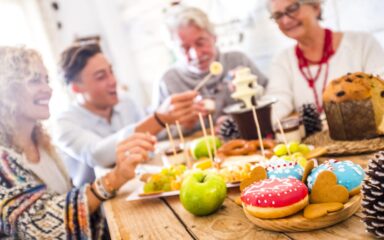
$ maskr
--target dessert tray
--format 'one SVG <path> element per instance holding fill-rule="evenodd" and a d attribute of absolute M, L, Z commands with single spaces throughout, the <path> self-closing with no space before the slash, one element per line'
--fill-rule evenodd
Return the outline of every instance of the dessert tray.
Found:
<path fill-rule="evenodd" d="M 318 147 L 326 147 L 327 151 L 326 155 L 344 155 L 359 154 L 373 152 L 378 151 L 384 149 L 384 137 L 379 137 L 370 139 L 366 139 L 357 141 L 340 141 L 332 140 L 329 135 L 329 131 L 327 130 L 315 134 L 305 139 L 303 143 L 314 145 Z"/>
<path fill-rule="evenodd" d="M 283 218 L 277 219 L 263 219 L 257 218 L 248 213 L 244 207 L 243 209 L 247 218 L 257 226 L 264 229 L 281 232 L 296 232 L 309 231 L 327 227 L 335 224 L 345 220 L 357 212 L 360 207 L 361 195 L 356 195 L 351 197 L 348 202 L 344 204 L 344 208 L 338 212 L 330 213 L 322 217 L 317 218 L 313 219 L 308 219 L 303 216 L 303 211 L 291 216 Z"/>

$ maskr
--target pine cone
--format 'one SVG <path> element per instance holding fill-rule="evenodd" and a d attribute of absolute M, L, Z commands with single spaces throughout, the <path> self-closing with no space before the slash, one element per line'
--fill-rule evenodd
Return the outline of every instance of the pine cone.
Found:
<path fill-rule="evenodd" d="M 220 127 L 220 134 L 223 138 L 225 141 L 233 139 L 240 138 L 240 135 L 237 124 L 235 122 L 232 118 L 226 118 L 222 123 Z"/>
<path fill-rule="evenodd" d="M 314 133 L 322 130 L 322 123 L 320 119 L 320 116 L 317 110 L 317 107 L 313 104 L 303 104 L 303 105 L 300 110 L 300 115 L 304 125 L 306 133 L 306 137 Z"/>
<path fill-rule="evenodd" d="M 380 238 L 384 238 L 384 151 L 380 151 L 370 160 L 368 165 L 367 176 L 364 181 L 362 189 L 363 195 L 362 205 L 365 216 L 363 220 L 366 226 L 367 231 L 371 233 Z"/>

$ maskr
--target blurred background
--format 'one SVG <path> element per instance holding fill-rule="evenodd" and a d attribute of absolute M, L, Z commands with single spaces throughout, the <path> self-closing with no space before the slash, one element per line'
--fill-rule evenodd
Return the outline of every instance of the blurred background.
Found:
<path fill-rule="evenodd" d="M 222 51 L 231 50 L 241 50 L 249 56 L 265 74 L 267 74 L 269 61 L 280 49 L 294 44 L 280 33 L 273 21 L 269 19 L 269 14 L 266 8 L 266 0 L 188 0 L 180 1 L 158 0 L 6 0 L 0 0 L 0 45 L 24 45 L 37 49 L 42 55 L 50 73 L 51 84 L 55 92 L 51 104 L 52 114 L 69 102 L 69 97 L 57 70 L 58 57 L 61 51 L 70 45 L 74 40 L 84 38 L 100 38 L 102 47 L 112 64 L 122 92 L 130 95 L 144 108 L 149 106 L 153 86 L 163 73 L 176 59 L 171 47 L 169 36 L 164 24 L 164 14 L 171 5 L 179 2 L 183 4 L 199 7 L 206 11 L 215 25 L 218 38 L 218 45 Z M 384 7 L 384 0 L 325 0 L 323 9 L 324 25 L 336 31 L 340 30 L 367 31 L 373 33 L 384 47 L 384 19 L 381 14 Z"/>

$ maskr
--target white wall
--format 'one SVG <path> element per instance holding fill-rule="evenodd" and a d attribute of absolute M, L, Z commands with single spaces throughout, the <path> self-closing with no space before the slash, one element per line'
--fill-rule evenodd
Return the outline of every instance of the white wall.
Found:
<path fill-rule="evenodd" d="M 51 37 L 57 53 L 70 43 L 76 36 L 98 35 L 102 36 L 104 49 L 114 64 L 114 68 L 122 84 L 129 85 L 130 93 L 142 106 L 148 105 L 154 83 L 161 75 L 175 60 L 174 56 L 168 47 L 163 21 L 163 13 L 168 1 L 149 0 L 58 0 L 60 11 L 53 11 L 50 5 L 53 1 L 39 0 L 44 7 L 46 16 L 51 30 Z M 219 38 L 218 43 L 222 50 L 240 49 L 249 55 L 256 63 L 262 71 L 267 72 L 268 65 L 271 58 L 276 52 L 294 43 L 279 32 L 276 26 L 269 18 L 269 14 L 266 9 L 266 0 L 183 0 L 184 3 L 203 8 L 210 16 L 212 20 L 217 26 Z M 324 25 L 336 30 L 359 30 L 373 32 L 384 46 L 384 20 L 381 16 L 381 12 L 384 7 L 384 0 L 324 0 Z M 62 29 L 58 30 L 55 25 L 58 20 L 62 23 Z M 241 34 L 243 41 L 239 41 Z"/>

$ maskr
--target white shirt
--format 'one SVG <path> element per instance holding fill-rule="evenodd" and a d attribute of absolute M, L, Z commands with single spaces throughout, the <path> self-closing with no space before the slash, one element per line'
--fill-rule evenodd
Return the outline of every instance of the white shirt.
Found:
<path fill-rule="evenodd" d="M 39 149 L 40 161 L 37 163 L 32 163 L 27 160 L 24 154 L 22 159 L 24 164 L 26 168 L 30 169 L 34 174 L 42 180 L 49 190 L 53 191 L 59 194 L 63 194 L 67 192 L 71 189 L 71 185 L 69 179 L 67 179 L 62 171 L 56 163 L 56 161 L 43 149 L 40 146 Z"/>
<path fill-rule="evenodd" d="M 93 181 L 95 177 L 93 168 L 97 166 L 102 167 L 112 167 L 116 161 L 115 154 L 117 143 L 134 133 L 135 124 L 142 119 L 144 114 L 134 103 L 130 98 L 124 98 L 114 107 L 110 124 L 106 119 L 93 113 L 76 103 L 75 103 L 57 117 L 54 122 L 53 134 L 54 142 L 59 149 L 63 159 L 68 169 L 74 185 L 78 187 L 85 183 Z"/>
<path fill-rule="evenodd" d="M 273 119 L 285 117 L 295 110 L 298 111 L 301 106 L 306 103 L 315 103 L 315 99 L 313 91 L 308 85 L 307 81 L 302 75 L 298 66 L 298 61 L 295 52 L 295 48 L 292 47 L 281 52 L 272 62 L 270 69 L 270 81 L 266 91 L 266 96 L 271 97 L 275 97 L 279 100 L 273 107 Z M 372 35 L 367 33 L 349 32 L 345 32 L 341 40 L 339 47 L 333 56 L 329 59 L 329 66 L 327 84 L 332 80 L 346 74 L 360 71 L 368 73 L 384 75 L 384 52 L 382 48 Z M 322 96 L 323 86 L 325 79 L 325 64 L 323 64 L 321 73 L 315 85 L 319 101 L 322 105 Z M 319 65 L 310 66 L 310 71 L 314 77 Z"/>

